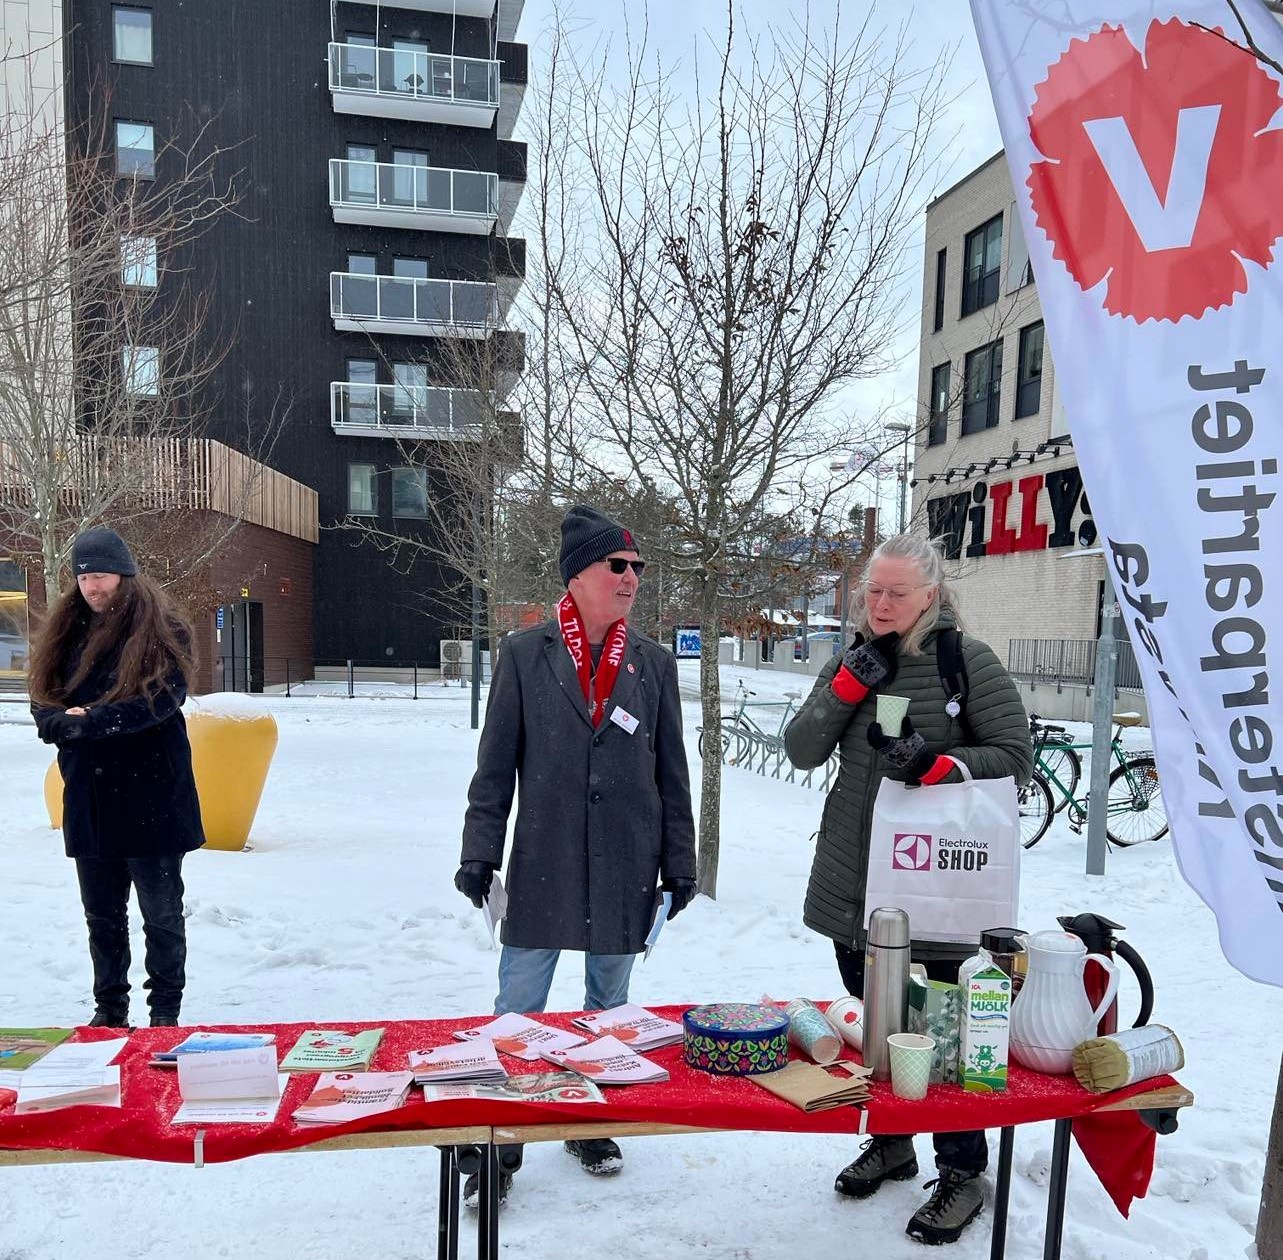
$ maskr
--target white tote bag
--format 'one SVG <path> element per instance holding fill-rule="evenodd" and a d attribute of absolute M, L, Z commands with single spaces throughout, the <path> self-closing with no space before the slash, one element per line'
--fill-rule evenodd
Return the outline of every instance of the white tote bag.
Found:
<path fill-rule="evenodd" d="M 877 907 L 898 907 L 908 914 L 912 939 L 931 942 L 958 942 L 975 946 L 982 930 L 1016 924 L 1019 899 L 1020 826 L 1016 786 L 1013 778 L 973 780 L 962 766 L 967 782 L 910 788 L 887 778 L 882 781 L 874 806 L 864 918 L 866 929 L 870 912 Z"/>

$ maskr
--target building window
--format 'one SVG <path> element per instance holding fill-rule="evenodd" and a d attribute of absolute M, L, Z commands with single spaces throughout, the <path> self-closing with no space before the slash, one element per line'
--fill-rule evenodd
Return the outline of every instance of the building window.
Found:
<path fill-rule="evenodd" d="M 155 237 L 125 235 L 121 242 L 121 277 L 123 285 L 141 288 L 155 288 L 158 283 L 157 243 Z"/>
<path fill-rule="evenodd" d="M 1015 415 L 1016 419 L 1036 414 L 1040 408 L 1041 397 L 1044 324 L 1040 321 L 1020 330 Z"/>
<path fill-rule="evenodd" d="M 964 246 L 964 269 L 961 314 L 966 316 L 995 302 L 998 298 L 1002 247 L 1002 215 L 1000 214 L 966 236 Z"/>
<path fill-rule="evenodd" d="M 961 433 L 965 435 L 996 426 L 999 421 L 999 407 L 1002 365 L 1002 341 L 997 340 L 968 354 L 965 359 L 963 408 Z"/>
<path fill-rule="evenodd" d="M 132 7 L 114 6 L 112 11 L 113 21 L 113 55 L 117 62 L 145 65 L 153 65 L 152 26 L 152 14 L 150 10 Z"/>
<path fill-rule="evenodd" d="M 348 463 L 348 514 L 353 515 L 377 515 L 377 493 L 376 468 L 374 464 L 366 463 Z"/>
<path fill-rule="evenodd" d="M 1012 202 L 1009 211 L 1008 259 L 1006 271 L 1006 293 L 1014 292 L 1033 282 L 1033 276 L 1028 247 L 1024 237 L 1023 228 L 1016 204 Z"/>
<path fill-rule="evenodd" d="M 428 514 L 428 498 L 427 469 L 415 467 L 403 467 L 392 470 L 392 504 L 394 517 L 412 519 L 426 518 Z"/>
<path fill-rule="evenodd" d="M 943 328 L 945 304 L 946 262 L 947 249 L 940 249 L 937 254 L 936 278 L 935 283 L 935 301 L 933 325 L 933 331 L 939 332 Z"/>
<path fill-rule="evenodd" d="M 946 362 L 935 367 L 932 372 L 930 412 L 930 419 L 928 431 L 928 446 L 940 445 L 946 441 L 947 435 L 951 365 Z"/>
<path fill-rule="evenodd" d="M 115 124 L 116 140 L 116 170 L 118 175 L 152 179 L 155 175 L 154 127 L 150 124 L 117 120 Z"/>
<path fill-rule="evenodd" d="M 126 346 L 122 351 L 122 375 L 126 391 L 130 396 L 153 397 L 159 395 L 160 370 L 160 353 L 158 348 L 146 346 Z"/>
<path fill-rule="evenodd" d="M 398 420 L 407 420 L 417 423 L 426 404 L 427 392 L 427 368 L 425 364 L 405 363 L 393 363 L 392 368 L 395 384 L 392 409 Z"/>
<path fill-rule="evenodd" d="M 360 254 L 349 254 L 347 269 L 350 274 L 368 275 L 372 276 L 376 274 L 376 256 Z"/>
<path fill-rule="evenodd" d="M 377 152 L 375 146 L 348 144 L 346 148 L 347 164 L 343 167 L 344 179 L 341 198 L 347 202 L 374 204 L 377 200 Z"/>
<path fill-rule="evenodd" d="M 346 416 L 340 417 L 351 423 L 374 425 L 378 423 L 377 364 L 375 360 L 359 359 L 348 359 L 347 364 Z"/>

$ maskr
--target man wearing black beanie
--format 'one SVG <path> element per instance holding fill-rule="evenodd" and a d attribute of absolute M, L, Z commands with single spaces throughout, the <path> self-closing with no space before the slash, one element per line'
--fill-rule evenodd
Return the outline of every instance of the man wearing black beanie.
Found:
<path fill-rule="evenodd" d="M 184 854 L 203 845 L 204 838 L 182 707 L 194 672 L 191 626 L 163 590 L 139 570 L 125 542 L 111 529 L 97 526 L 82 533 L 72 545 L 73 583 L 53 605 L 33 645 L 28 685 L 39 738 L 56 746 L 63 783 L 63 829 L 66 854 L 74 860 L 87 925 L 95 1005 L 91 1026 L 125 1027 L 129 1021 L 129 894 L 132 885 L 142 915 L 151 1026 L 176 1026 L 185 983 L 186 945 L 181 867 Z"/>
<path fill-rule="evenodd" d="M 544 1011 L 560 951 L 585 953 L 585 1010 L 609 1009 L 627 1002 L 630 971 L 653 922 L 658 888 L 670 897 L 668 919 L 687 906 L 695 892 L 695 840 L 676 666 L 672 653 L 626 625 L 644 567 L 632 532 L 591 507 L 575 506 L 561 523 L 560 574 L 568 589 L 551 622 L 504 638 L 496 662 L 469 800 L 456 887 L 481 907 L 503 859 L 514 786 L 520 793 L 508 870 L 496 1014 Z M 616 1143 L 598 1139 L 565 1143 L 589 1173 L 614 1173 L 622 1164 Z M 506 1197 L 521 1148 L 505 1147 L 501 1151 L 500 1197 Z M 465 1202 L 476 1198 L 476 1176 L 465 1187 Z"/>

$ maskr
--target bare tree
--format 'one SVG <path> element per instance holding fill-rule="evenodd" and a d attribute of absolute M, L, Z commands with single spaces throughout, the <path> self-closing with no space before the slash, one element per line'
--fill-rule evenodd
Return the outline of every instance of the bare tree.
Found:
<path fill-rule="evenodd" d="M 681 514 L 666 544 L 665 564 L 691 581 L 703 643 L 700 672 L 704 724 L 715 727 L 720 716 L 718 637 L 729 602 L 740 596 L 746 546 L 766 518 L 786 518 L 814 493 L 815 470 L 856 441 L 879 443 L 877 420 L 861 425 L 837 413 L 835 393 L 888 367 L 905 291 L 906 249 L 932 164 L 931 135 L 942 103 L 943 62 L 912 72 L 904 31 L 888 36 L 866 23 L 851 40 L 801 24 L 742 42 L 731 7 L 710 87 L 697 77 L 694 100 L 684 104 L 662 67 L 648 78 L 646 41 L 629 49 L 628 86 L 615 92 L 600 71 L 578 70 L 571 83 L 575 124 L 566 129 L 580 160 L 560 173 L 591 199 L 593 234 L 545 230 L 541 241 L 573 337 L 592 420 L 592 438 L 579 444 L 599 470 L 653 479 L 677 499 Z M 715 894 L 719 851 L 720 763 L 703 761 L 698 887 Z M 819 514 L 804 519 L 819 537 Z"/>
<path fill-rule="evenodd" d="M 5 242 L 5 273 L 0 298 L 0 528 L 19 550 L 38 555 L 46 593 L 56 592 L 75 534 L 105 516 L 128 531 L 155 533 L 155 520 L 184 509 L 182 488 L 192 482 L 192 453 L 215 404 L 214 379 L 228 352 L 231 331 L 213 326 L 206 278 L 191 273 L 187 249 L 219 216 L 234 210 L 238 197 L 234 175 L 223 174 L 227 153 L 209 141 L 207 124 L 193 118 L 185 140 L 126 150 L 119 170 L 107 91 L 91 91 L 92 114 L 68 125 L 30 90 L 10 92 L 6 124 L 0 134 L 0 187 L 14 193 L 0 198 L 0 238 Z M 245 450 L 266 455 L 287 410 L 278 396 L 260 416 L 252 399 L 245 402 Z M 198 546 L 182 558 L 182 568 L 199 568 L 236 525 L 235 511 L 215 530 L 202 530 Z"/>

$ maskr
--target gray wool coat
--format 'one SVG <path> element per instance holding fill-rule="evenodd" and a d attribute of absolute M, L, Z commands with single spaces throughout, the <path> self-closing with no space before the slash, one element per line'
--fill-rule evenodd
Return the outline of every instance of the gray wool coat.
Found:
<path fill-rule="evenodd" d="M 840 654 L 823 668 L 808 699 L 785 732 L 786 752 L 793 765 L 806 770 L 823 764 L 837 748 L 840 768 L 824 805 L 804 908 L 804 923 L 815 931 L 856 949 L 864 948 L 865 893 L 873 807 L 882 779 L 907 777 L 891 769 L 867 742 L 867 729 L 876 719 L 876 688 L 857 705 L 846 704 L 834 694 L 829 683 L 841 662 Z M 966 715 L 972 734 L 968 741 L 960 720 L 944 712 L 948 698 L 938 675 L 934 630 L 925 638 L 922 655 L 899 655 L 897 675 L 883 691 L 910 699 L 908 716 L 932 752 L 948 755 L 965 764 L 974 779 L 1013 777 L 1020 787 L 1032 772 L 1032 752 L 1027 717 L 1016 685 L 989 646 L 964 634 L 961 644 L 968 680 Z M 914 942 L 915 960 L 959 958 L 970 953 L 944 943 Z M 940 626 L 956 624 L 951 610 L 941 611 Z M 961 779 L 955 770 L 946 781 Z"/>
<path fill-rule="evenodd" d="M 619 954 L 640 953 L 649 930 L 659 878 L 695 878 L 695 837 L 675 657 L 656 642 L 629 628 L 626 651 L 602 725 L 594 730 L 575 669 L 555 621 L 505 637 L 495 667 L 464 826 L 461 858 L 501 865 L 514 789 L 519 793 L 513 839 L 505 883 L 510 902 L 501 937 L 507 945 Z M 610 719 L 620 709 L 639 721 L 632 735 Z"/>

